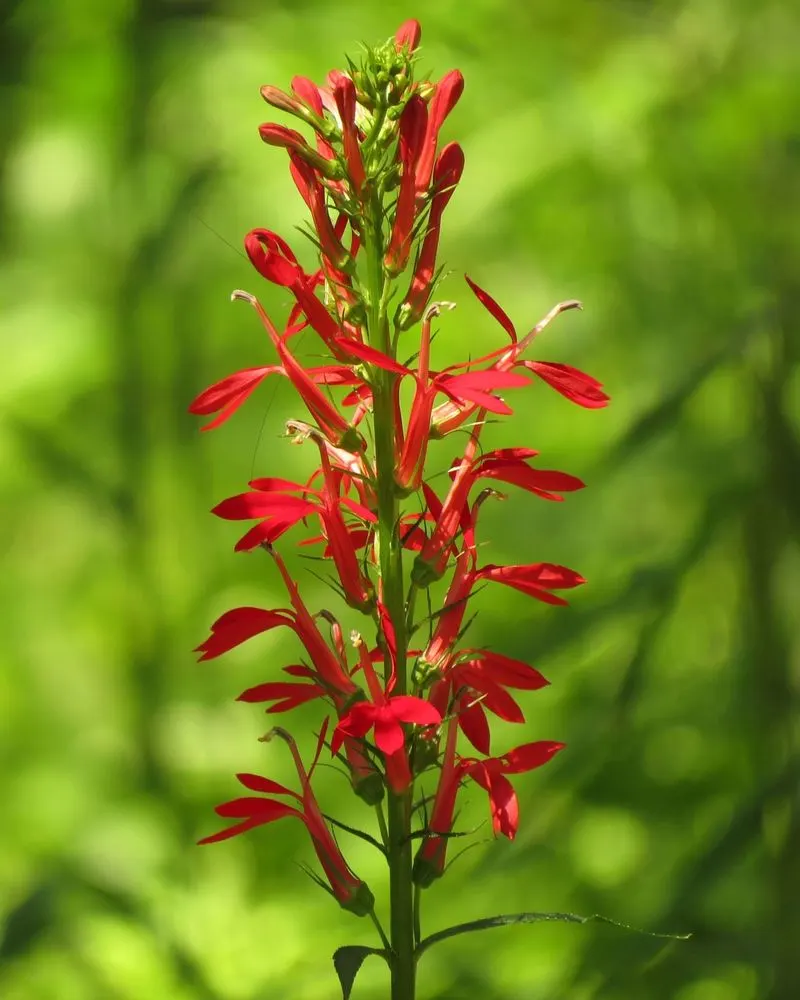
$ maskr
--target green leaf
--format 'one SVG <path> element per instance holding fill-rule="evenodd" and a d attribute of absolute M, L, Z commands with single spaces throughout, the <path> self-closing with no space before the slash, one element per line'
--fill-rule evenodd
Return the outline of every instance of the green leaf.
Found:
<path fill-rule="evenodd" d="M 333 962 L 342 990 L 342 1000 L 349 1000 L 355 979 L 365 959 L 371 955 L 378 955 L 385 958 L 385 954 L 382 950 L 366 946 L 350 945 L 338 948 L 333 955 Z"/>
<path fill-rule="evenodd" d="M 415 952 L 417 959 L 434 944 L 460 934 L 511 925 L 541 922 L 561 922 L 583 924 L 594 922 L 606 923 L 633 932 L 657 938 L 664 938 L 676 940 L 687 940 L 692 934 L 670 934 L 647 931 L 597 914 L 586 916 L 570 913 L 523 912 L 523 913 L 499 915 L 457 925 L 435 933 L 424 939 L 417 947 Z"/>

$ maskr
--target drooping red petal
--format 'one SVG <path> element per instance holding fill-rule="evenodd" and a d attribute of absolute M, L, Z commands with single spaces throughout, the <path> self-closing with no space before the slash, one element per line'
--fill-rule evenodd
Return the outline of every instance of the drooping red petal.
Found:
<path fill-rule="evenodd" d="M 202 653 L 201 661 L 215 658 L 256 635 L 282 625 L 292 625 L 291 620 L 283 613 L 252 607 L 240 607 L 227 612 L 214 622 L 211 628 L 211 635 L 194 650 Z"/>
<path fill-rule="evenodd" d="M 570 589 L 587 582 L 581 575 L 565 567 L 547 563 L 526 565 L 502 566 L 490 564 L 477 571 L 476 578 L 497 582 L 511 587 L 547 603 L 559 605 L 567 605 L 565 600 L 548 592 L 552 590 Z"/>
<path fill-rule="evenodd" d="M 251 773 L 237 773 L 236 778 L 242 785 L 250 790 L 269 795 L 278 794 L 284 794 L 299 799 L 297 793 L 281 784 L 265 777 Z"/>
<path fill-rule="evenodd" d="M 491 682 L 486 683 L 484 678 L 484 683 L 476 689 L 482 692 L 483 698 L 481 703 L 487 710 L 507 722 L 521 724 L 525 722 L 524 715 L 520 707 L 512 696 L 499 685 Z"/>
<path fill-rule="evenodd" d="M 485 650 L 479 652 L 474 662 L 479 663 L 482 671 L 488 674 L 497 684 L 523 690 L 536 690 L 548 685 L 549 681 L 535 668 L 526 663 L 493 651 Z"/>
<path fill-rule="evenodd" d="M 512 343 L 517 343 L 517 336 L 515 328 L 509 317 L 494 299 L 484 290 L 474 282 L 465 274 L 465 280 L 475 295 L 478 300 L 487 310 L 500 324 L 508 334 Z"/>
<path fill-rule="evenodd" d="M 259 491 L 240 494 L 223 500 L 212 509 L 212 513 L 225 520 L 241 520 L 266 517 L 294 518 L 297 520 L 316 511 L 316 505 L 310 501 L 288 494 L 273 494 Z M 305 489 L 294 483 L 294 489 Z"/>
<path fill-rule="evenodd" d="M 285 681 L 276 681 L 263 683 L 249 688 L 240 694 L 236 700 L 248 703 L 259 703 L 271 701 L 276 702 L 266 711 L 271 714 L 290 710 L 309 701 L 323 696 L 325 692 L 320 685 Z"/>
<path fill-rule="evenodd" d="M 384 370 L 402 375 L 413 375 L 412 371 L 382 352 L 368 345 L 342 337 L 337 337 L 335 341 L 336 346 L 342 353 L 377 366 Z"/>
<path fill-rule="evenodd" d="M 562 500 L 560 493 L 581 490 L 586 485 L 578 477 L 556 470 L 543 470 L 534 468 L 521 461 L 492 460 L 488 459 L 480 463 L 477 475 L 484 478 L 491 478 L 515 485 L 547 499 Z"/>
<path fill-rule="evenodd" d="M 278 540 L 282 535 L 302 519 L 297 517 L 283 518 L 274 517 L 260 521 L 248 530 L 236 543 L 234 547 L 234 552 L 247 552 L 265 543 L 272 544 Z"/>
<path fill-rule="evenodd" d="M 490 731 L 488 721 L 481 703 L 466 706 L 459 711 L 458 718 L 459 726 L 468 740 L 478 752 L 488 755 L 490 751 Z"/>
<path fill-rule="evenodd" d="M 283 372 L 282 366 L 277 365 L 250 368 L 236 372 L 215 383 L 198 395 L 189 407 L 189 412 L 198 415 L 219 414 L 216 418 L 201 428 L 205 431 L 217 427 L 231 416 L 246 400 L 264 379 L 272 374 Z"/>
<path fill-rule="evenodd" d="M 519 809 L 517 796 L 513 787 L 506 777 L 500 774 L 491 775 L 489 785 L 490 805 L 494 833 L 505 835 L 510 841 L 515 838 L 519 823 Z"/>
<path fill-rule="evenodd" d="M 331 744 L 331 751 L 335 754 L 340 747 L 344 738 L 348 736 L 355 738 L 363 738 L 374 724 L 377 707 L 370 702 L 357 702 L 339 722 L 332 735 Z"/>
<path fill-rule="evenodd" d="M 392 717 L 401 722 L 418 725 L 438 725 L 442 722 L 440 712 L 428 701 L 418 697 L 407 695 L 398 695 L 390 699 L 389 706 Z"/>
<path fill-rule="evenodd" d="M 564 748 L 567 744 L 551 741 L 537 741 L 516 747 L 498 759 L 501 764 L 504 773 L 521 773 L 530 771 L 545 764 L 558 752 Z"/>
<path fill-rule="evenodd" d="M 606 407 L 610 398 L 602 389 L 602 383 L 570 365 L 536 361 L 522 361 L 517 363 L 533 372 L 566 398 L 585 408 L 591 409 Z"/>
<path fill-rule="evenodd" d="M 374 723 L 374 735 L 376 745 L 388 758 L 402 750 L 404 746 L 404 733 L 401 725 L 390 713 L 385 707 L 376 717 Z"/>

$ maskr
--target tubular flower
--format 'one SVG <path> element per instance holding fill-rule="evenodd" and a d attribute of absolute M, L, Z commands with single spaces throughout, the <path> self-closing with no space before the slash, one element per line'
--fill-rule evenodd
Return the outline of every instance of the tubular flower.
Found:
<path fill-rule="evenodd" d="M 464 774 L 472 779 L 488 793 L 494 832 L 513 840 L 518 829 L 519 813 L 517 797 L 506 775 L 527 772 L 545 764 L 559 751 L 564 748 L 565 744 L 551 741 L 538 741 L 520 746 L 497 758 L 487 758 L 482 760 L 464 759 L 461 763 Z"/>
<path fill-rule="evenodd" d="M 366 610 L 372 603 L 371 586 L 361 573 L 356 555 L 341 508 L 348 509 L 367 524 L 375 521 L 375 514 L 349 498 L 340 495 L 341 474 L 332 469 L 325 448 L 321 447 L 322 469 L 325 482 L 322 489 L 316 490 L 290 481 L 268 477 L 250 481 L 252 491 L 223 500 L 211 511 L 225 520 L 261 519 L 236 544 L 235 551 L 248 551 L 260 545 L 274 543 L 291 527 L 313 514 L 319 516 L 346 598 L 355 607 Z"/>
<path fill-rule="evenodd" d="M 328 828 L 311 787 L 311 779 L 323 744 L 326 726 L 323 726 L 311 768 L 306 772 L 295 742 L 286 730 L 275 728 L 262 741 L 266 741 L 278 736 L 289 745 L 302 789 L 300 794 L 270 779 L 247 773 L 238 774 L 237 778 L 244 787 L 261 795 L 280 795 L 294 800 L 298 805 L 292 806 L 277 799 L 247 796 L 224 803 L 214 810 L 222 817 L 239 819 L 238 823 L 199 841 L 201 845 L 219 842 L 284 817 L 294 817 L 303 823 L 311 837 L 315 852 L 328 880 L 329 891 L 342 907 L 360 916 L 370 914 L 374 905 L 374 898 L 367 885 L 352 872 Z"/>
<path fill-rule="evenodd" d="M 458 728 L 452 719 L 447 725 L 447 738 L 432 810 L 427 826 L 428 831 L 422 842 L 414 860 L 413 875 L 415 883 L 423 887 L 427 887 L 444 873 L 446 860 L 447 836 L 452 832 L 457 796 L 462 778 L 463 769 L 456 763 L 456 749 Z"/>
<path fill-rule="evenodd" d="M 331 744 L 332 753 L 336 753 L 345 738 L 361 739 L 373 730 L 375 744 L 385 757 L 388 783 L 395 793 L 403 792 L 412 779 L 405 743 L 403 724 L 409 724 L 426 726 L 437 725 L 441 722 L 441 714 L 430 702 L 417 697 L 404 695 L 387 696 L 376 675 L 368 654 L 360 638 L 356 636 L 355 641 L 359 654 L 362 668 L 373 700 L 356 702 L 345 716 L 341 718 L 334 732 Z M 391 646 L 391 638 L 386 637 Z"/>
<path fill-rule="evenodd" d="M 439 132 L 446 118 L 454 108 L 464 90 L 464 79 L 459 70 L 450 70 L 436 86 L 430 102 L 424 137 L 422 143 L 415 178 L 417 194 L 424 195 L 429 188 L 432 174 L 436 185 L 434 165 Z"/>
<path fill-rule="evenodd" d="M 398 321 L 401 328 L 406 329 L 421 318 L 429 298 L 434 278 L 442 215 L 453 194 L 463 171 L 464 163 L 463 151 L 458 143 L 450 143 L 441 152 L 436 161 L 433 173 L 434 193 L 430 207 L 426 233 L 417 259 L 411 285 L 404 301 L 398 311 Z"/>
<path fill-rule="evenodd" d="M 338 73 L 333 88 L 333 95 L 338 111 L 342 129 L 344 153 L 350 180 L 355 192 L 359 193 L 365 182 L 365 173 L 358 138 L 358 132 L 355 121 L 356 103 L 356 94 L 354 82 L 346 74 Z"/>
<path fill-rule="evenodd" d="M 494 299 L 467 277 L 467 283 L 481 303 L 503 328 L 511 340 L 510 346 L 464 364 L 453 366 L 454 371 L 466 367 L 470 368 L 491 361 L 490 367 L 484 371 L 509 371 L 515 367 L 522 367 L 539 377 L 566 398 L 585 408 L 596 409 L 607 405 L 609 398 L 602 390 L 602 383 L 571 366 L 552 362 L 540 362 L 523 359 L 521 356 L 535 338 L 562 312 L 582 307 L 577 300 L 568 300 L 558 304 L 520 340 L 510 319 Z M 441 438 L 456 429 L 469 419 L 476 406 L 455 401 L 448 401 L 437 407 L 432 416 L 432 435 Z"/>
<path fill-rule="evenodd" d="M 347 421 L 319 388 L 317 383 L 295 358 L 288 346 L 288 340 L 293 331 L 289 330 L 281 336 L 256 298 L 242 291 L 235 291 L 232 296 L 246 300 L 256 311 L 270 337 L 282 362 L 282 369 L 324 434 L 336 445 L 350 451 L 362 451 L 365 447 L 365 442 L 359 433 Z"/>
<path fill-rule="evenodd" d="M 400 118 L 399 133 L 400 158 L 402 169 L 394 225 L 384 260 L 385 266 L 390 273 L 400 274 L 407 264 L 416 214 L 416 174 L 417 162 L 421 153 L 428 119 L 427 105 L 420 95 L 416 94 L 409 99 Z"/>

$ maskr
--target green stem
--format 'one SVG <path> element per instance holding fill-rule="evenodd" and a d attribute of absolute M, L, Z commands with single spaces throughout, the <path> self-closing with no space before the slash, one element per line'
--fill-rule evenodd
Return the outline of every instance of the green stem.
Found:
<path fill-rule="evenodd" d="M 375 806 L 381 838 L 385 848 L 388 848 L 389 838 L 389 834 L 382 803 L 378 802 Z"/>
<path fill-rule="evenodd" d="M 393 389 L 395 375 L 376 369 L 373 397 L 376 487 L 378 506 L 377 536 L 383 601 L 394 624 L 397 648 L 395 695 L 407 694 L 408 685 L 406 657 L 407 643 L 402 548 L 399 533 L 399 506 L 394 474 L 395 466 Z M 414 916 L 412 872 L 412 843 L 409 838 L 413 789 L 397 794 L 388 790 L 388 831 L 387 850 L 390 873 L 391 1000 L 415 1000 Z M 387 354 L 392 350 L 386 313 L 388 287 L 382 260 L 381 210 L 377 200 L 372 206 L 372 218 L 364 248 L 368 269 L 369 312 L 368 331 L 370 344 Z M 385 660 L 385 677 L 389 676 L 392 666 L 388 651 Z"/>

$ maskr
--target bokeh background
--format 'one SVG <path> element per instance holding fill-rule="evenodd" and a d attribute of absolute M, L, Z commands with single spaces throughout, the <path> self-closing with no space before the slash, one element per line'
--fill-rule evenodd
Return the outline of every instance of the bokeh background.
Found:
<path fill-rule="evenodd" d="M 537 664 L 553 685 L 526 698 L 525 732 L 497 732 L 497 748 L 543 737 L 570 745 L 550 766 L 517 780 L 524 820 L 516 843 L 492 843 L 483 793 L 472 792 L 464 821 L 481 823 L 477 843 L 425 897 L 425 931 L 490 914 L 523 910 L 597 912 L 657 931 L 693 931 L 690 942 L 670 943 L 601 926 L 536 925 L 453 939 L 430 951 L 421 964 L 421 1000 L 796 1000 L 800 995 L 800 549 L 800 343 L 795 315 L 800 294 L 800 11 L 787 0 L 434 1 L 423 8 L 364 0 L 3 0 L 0 63 L 0 337 L 2 341 L 0 727 L 0 996 L 5 1000 L 243 1000 L 337 997 L 330 955 L 339 943 L 372 943 L 371 927 L 338 910 L 296 867 L 313 859 L 301 829 L 287 822 L 217 847 L 195 848 L 195 839 L 217 828 L 211 807 L 234 793 L 233 771 L 254 770 L 291 780 L 285 748 L 255 742 L 269 720 L 232 697 L 296 657 L 290 637 L 267 635 L 208 665 L 191 655 L 217 613 L 241 602 L 275 606 L 285 601 L 269 560 L 232 554 L 237 529 L 208 516 L 210 507 L 255 474 L 303 475 L 313 458 L 280 438 L 284 419 L 301 414 L 284 387 L 263 387 L 229 424 L 205 436 L 185 409 L 198 390 L 226 373 L 272 358 L 253 314 L 227 297 L 234 286 L 259 292 L 278 317 L 288 302 L 254 273 L 237 248 L 245 231 L 263 225 L 289 235 L 302 218 L 281 151 L 260 144 L 255 126 L 272 117 L 257 88 L 323 73 L 413 15 L 425 22 L 420 68 L 436 77 L 455 65 L 466 74 L 466 91 L 445 132 L 463 143 L 468 168 L 445 217 L 442 257 L 453 270 L 439 294 L 460 304 L 441 321 L 440 359 L 492 349 L 503 335 L 467 292 L 462 271 L 489 289 L 524 330 L 560 298 L 579 297 L 586 305 L 548 329 L 536 357 L 572 363 L 601 378 L 614 398 L 608 410 L 583 412 L 541 384 L 515 396 L 516 418 L 492 430 L 489 443 L 534 445 L 547 465 L 580 474 L 590 487 L 561 506 L 517 494 L 484 510 L 486 561 L 557 560 L 588 576 L 568 609 L 552 609 L 498 587 L 480 594 L 473 638 Z M 318 783 L 324 805 L 352 824 L 371 820 L 333 770 Z M 365 844 L 341 837 L 354 867 L 384 896 L 381 861 Z M 371 958 L 356 985 L 356 999 L 386 996 L 386 969 Z M 308 603 L 343 611 L 298 559 Z M 320 719 L 313 709 L 291 723 L 305 747 Z M 446 469 L 452 443 L 432 455 Z"/>

